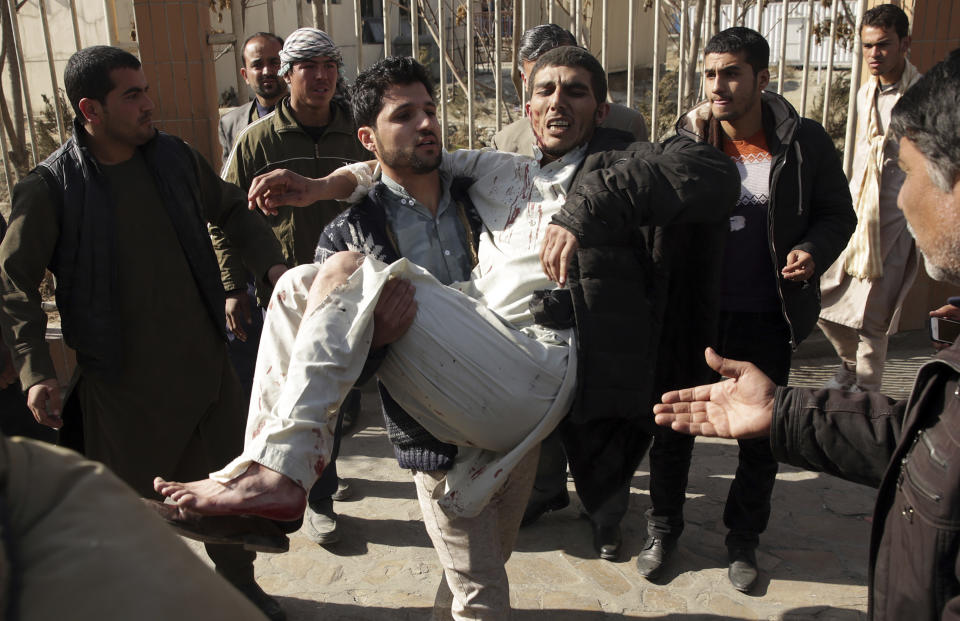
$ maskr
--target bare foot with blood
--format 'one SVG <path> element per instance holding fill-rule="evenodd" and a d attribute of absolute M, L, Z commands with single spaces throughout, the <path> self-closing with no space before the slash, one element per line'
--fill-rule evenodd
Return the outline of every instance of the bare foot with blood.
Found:
<path fill-rule="evenodd" d="M 174 501 L 184 515 L 192 513 L 204 515 L 253 515 L 281 521 L 296 520 L 302 516 L 306 507 L 306 491 L 291 479 L 254 461 L 241 475 L 224 484 L 211 479 L 207 479 L 186 483 L 170 482 L 158 477 L 154 481 L 154 489 L 162 495 Z"/>

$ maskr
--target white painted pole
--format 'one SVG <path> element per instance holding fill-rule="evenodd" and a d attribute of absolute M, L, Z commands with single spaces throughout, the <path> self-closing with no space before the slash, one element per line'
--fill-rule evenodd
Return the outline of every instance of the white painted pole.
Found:
<path fill-rule="evenodd" d="M 440 79 L 441 129 L 442 148 L 447 148 L 447 124 L 448 112 L 447 108 L 446 49 L 446 23 L 445 0 L 438 0 L 437 22 L 438 22 L 438 36 Z"/>
<path fill-rule="evenodd" d="M 688 33 L 688 29 L 687 0 L 680 0 L 681 16 L 681 20 L 679 44 L 679 60 L 678 73 L 677 96 L 677 116 L 683 113 L 683 87 L 685 79 L 686 67 L 685 56 Z"/>
<path fill-rule="evenodd" d="M 659 92 L 660 70 L 660 49 L 659 51 L 661 25 L 660 21 L 661 13 L 661 0 L 654 0 L 654 36 L 652 90 L 651 112 L 649 133 L 651 142 L 657 142 L 658 134 L 658 108 Z"/>
<path fill-rule="evenodd" d="M 467 0 L 466 5 L 467 11 L 466 26 L 467 34 L 467 87 L 468 85 L 467 102 L 468 148 L 474 149 L 474 105 L 475 83 L 475 52 L 473 18 L 473 12 L 471 4 L 471 0 Z"/>
<path fill-rule="evenodd" d="M 583 11 L 582 0 L 574 0 L 575 22 L 574 20 L 575 28 L 575 36 L 577 41 L 580 45 L 584 45 L 583 26 Z"/>
<path fill-rule="evenodd" d="M 497 133 L 502 129 L 502 106 L 503 102 L 502 85 L 501 54 L 502 42 L 501 5 L 499 0 L 494 0 L 495 26 L 494 72 L 495 82 L 496 124 Z M 552 2 L 551 4 L 551 13 L 552 11 Z"/>
<path fill-rule="evenodd" d="M 411 47 L 411 55 L 414 59 L 419 61 L 420 57 L 419 36 L 419 4 L 418 0 L 410 0 Z"/>
<path fill-rule="evenodd" d="M 855 36 L 853 46 L 852 72 L 848 98 L 848 108 L 844 147 L 843 167 L 845 175 L 849 178 L 851 174 L 857 116 L 857 108 L 856 103 L 862 71 L 862 57 L 861 30 L 862 17 L 867 8 L 865 0 L 859 0 L 858 4 Z"/>
<path fill-rule="evenodd" d="M 362 22 L 360 0 L 354 0 L 354 19 L 356 50 L 356 71 L 358 76 L 362 70 L 362 54 L 363 50 L 362 31 Z"/>
<path fill-rule="evenodd" d="M 384 56 L 388 57 L 393 55 L 392 51 L 391 22 L 391 13 L 393 3 L 389 0 L 383 0 L 382 5 L 382 20 L 384 39 Z"/>
<path fill-rule="evenodd" d="M 833 0 L 831 12 L 830 46 L 827 51 L 827 66 L 826 81 L 824 89 L 823 107 L 821 124 L 826 128 L 830 104 L 834 63 L 834 57 L 836 50 L 837 13 L 839 0 Z"/>
<path fill-rule="evenodd" d="M 606 77 L 609 81 L 607 47 L 608 41 L 608 0 L 602 0 L 601 7 L 601 28 L 602 32 L 601 43 L 601 65 L 603 66 Z"/>
<path fill-rule="evenodd" d="M 788 23 L 789 4 L 788 0 L 782 0 L 782 3 L 779 54 L 778 71 L 778 94 L 782 95 L 785 91 L 786 50 L 787 49 Z"/>
<path fill-rule="evenodd" d="M 806 116 L 810 67 L 811 48 L 813 43 L 812 31 L 813 27 L 813 18 L 815 10 L 815 0 L 809 0 L 808 5 L 808 12 L 805 30 L 804 54 L 803 71 L 801 86 L 801 107 L 800 114 L 802 118 Z"/>
<path fill-rule="evenodd" d="M 634 38 L 635 0 L 627 0 L 628 4 L 627 45 L 627 91 L 626 106 L 633 109 L 634 101 L 634 66 L 635 62 L 634 53 Z"/>

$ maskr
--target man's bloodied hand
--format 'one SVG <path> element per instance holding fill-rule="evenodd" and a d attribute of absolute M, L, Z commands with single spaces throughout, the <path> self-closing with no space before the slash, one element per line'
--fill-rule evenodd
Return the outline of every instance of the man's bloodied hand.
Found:
<path fill-rule="evenodd" d="M 388 281 L 384 287 L 374 311 L 374 331 L 371 349 L 377 349 L 394 342 L 404 335 L 412 324 L 417 310 L 417 304 L 414 298 L 415 288 L 408 280 L 397 278 Z"/>
<path fill-rule="evenodd" d="M 578 239 L 571 233 L 562 227 L 550 223 L 545 230 L 544 241 L 540 254 L 540 262 L 547 277 L 562 287 L 566 285 L 568 267 L 571 260 L 579 247 Z"/>

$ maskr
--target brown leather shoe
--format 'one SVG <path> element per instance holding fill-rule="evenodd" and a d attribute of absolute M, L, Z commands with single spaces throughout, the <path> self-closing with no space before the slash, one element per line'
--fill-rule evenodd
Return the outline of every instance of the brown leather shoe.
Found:
<path fill-rule="evenodd" d="M 241 515 L 211 516 L 190 513 L 184 514 L 178 506 L 144 498 L 143 503 L 179 534 L 185 537 L 205 543 L 234 544 L 242 545 L 245 549 L 258 552 L 273 553 L 287 552 L 289 548 L 289 539 L 278 523 L 262 517 Z M 291 525 L 299 526 L 299 522 L 291 522 Z"/>

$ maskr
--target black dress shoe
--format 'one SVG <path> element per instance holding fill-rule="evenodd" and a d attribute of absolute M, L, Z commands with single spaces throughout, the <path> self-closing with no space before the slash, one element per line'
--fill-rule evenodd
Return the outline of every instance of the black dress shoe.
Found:
<path fill-rule="evenodd" d="M 524 513 L 521 523 L 521 527 L 527 526 L 533 523 L 543 515 L 548 512 L 562 509 L 568 506 L 570 501 L 568 491 L 564 489 L 558 494 L 548 498 L 536 499 L 532 496 Z"/>
<path fill-rule="evenodd" d="M 593 538 L 594 548 L 601 559 L 606 560 L 613 561 L 618 558 L 622 540 L 621 533 L 619 525 L 597 526 L 591 520 L 591 524 L 593 531 Z"/>
<path fill-rule="evenodd" d="M 728 548 L 728 556 L 729 562 L 728 573 L 728 577 L 731 583 L 738 591 L 746 593 L 753 587 L 756 582 L 758 576 L 758 572 L 755 551 L 753 548 Z"/>
<path fill-rule="evenodd" d="M 285 621 L 287 617 L 284 611 L 277 600 L 263 591 L 261 587 L 253 580 L 237 584 L 233 582 L 233 586 L 239 591 L 263 613 L 266 617 L 272 621 Z"/>
<path fill-rule="evenodd" d="M 659 574 L 669 555 L 676 545 L 676 538 L 653 535 L 650 535 L 645 542 L 636 562 L 637 569 L 640 575 L 650 580 L 654 580 Z"/>

